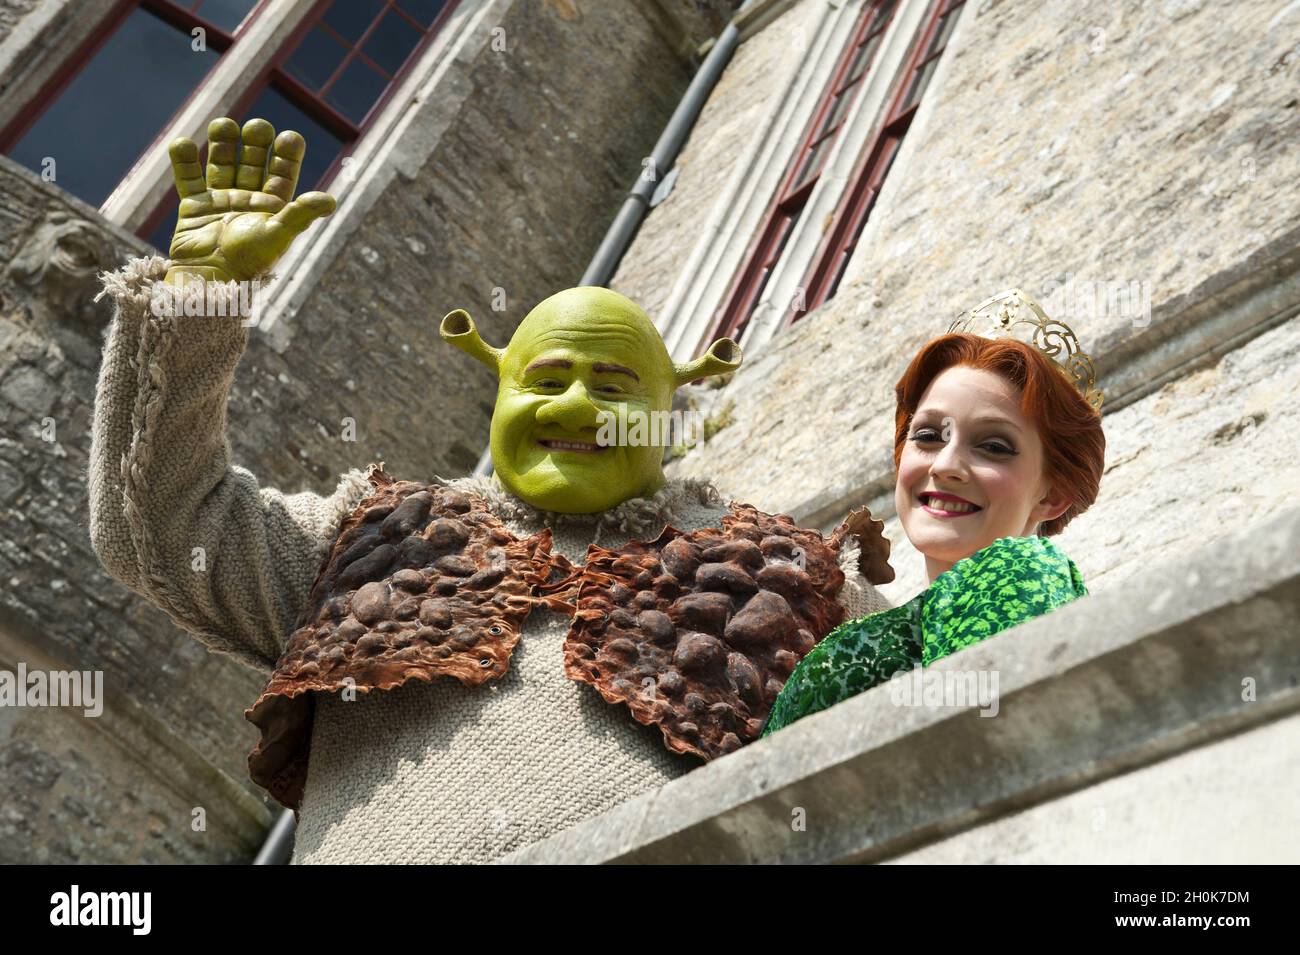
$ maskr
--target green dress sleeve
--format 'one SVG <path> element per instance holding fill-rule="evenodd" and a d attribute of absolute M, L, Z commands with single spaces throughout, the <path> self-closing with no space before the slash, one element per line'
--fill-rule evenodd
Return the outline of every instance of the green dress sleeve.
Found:
<path fill-rule="evenodd" d="M 794 721 L 883 683 L 897 673 L 921 667 L 1088 593 L 1077 567 L 1046 537 L 1003 537 L 955 564 L 906 604 L 841 624 L 808 653 L 795 668 L 775 702 L 761 736 L 767 736 Z"/>

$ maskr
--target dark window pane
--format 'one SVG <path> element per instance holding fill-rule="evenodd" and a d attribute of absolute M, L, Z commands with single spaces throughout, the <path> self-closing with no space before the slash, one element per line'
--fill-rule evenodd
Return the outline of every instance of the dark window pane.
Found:
<path fill-rule="evenodd" d="M 931 47 L 932 50 L 942 48 L 946 46 L 958 21 L 958 17 L 955 11 L 946 15 L 937 33 L 935 42 Z"/>
<path fill-rule="evenodd" d="M 936 56 L 922 67 L 914 81 L 903 108 L 909 108 L 919 102 L 929 82 L 934 71 L 937 67 L 940 57 Z"/>
<path fill-rule="evenodd" d="M 353 122 L 359 125 L 386 87 L 387 81 L 370 67 L 359 60 L 353 60 L 331 89 L 326 99 L 328 103 Z"/>
<path fill-rule="evenodd" d="M 285 71 L 314 91 L 319 91 L 341 62 L 348 49 L 318 27 L 311 30 L 288 59 L 285 65 Z"/>
<path fill-rule="evenodd" d="M 268 86 L 258 97 L 243 118 L 248 119 L 258 117 L 266 119 L 278 133 L 287 130 L 297 131 L 304 137 L 307 146 L 296 195 L 319 188 L 324 174 L 343 149 L 343 141 L 313 119 L 274 87 Z"/>
<path fill-rule="evenodd" d="M 829 115 L 822 129 L 828 130 L 836 128 L 844 117 L 858 90 L 858 85 L 854 84 L 840 91 L 837 95 Z"/>
<path fill-rule="evenodd" d="M 383 18 L 374 32 L 363 47 L 363 52 L 390 75 L 396 75 L 422 37 L 422 33 L 394 11 L 390 10 Z"/>
<path fill-rule="evenodd" d="M 870 62 L 877 46 L 881 39 L 882 34 L 877 33 L 867 39 L 857 50 L 848 73 L 849 80 L 854 80 L 861 76 Z"/>
<path fill-rule="evenodd" d="M 883 186 L 885 180 L 899 151 L 902 140 L 900 138 L 890 141 L 887 147 L 888 152 L 884 163 L 875 180 L 875 191 L 878 193 Z M 862 229 L 859 227 L 857 235 L 861 234 Z M 872 202 L 874 205 L 874 196 Z M 856 244 L 856 235 L 854 240 Z"/>
<path fill-rule="evenodd" d="M 870 216 L 877 198 L 894 160 L 898 154 L 901 139 L 894 139 L 884 144 L 883 162 L 877 161 L 878 170 L 873 177 L 873 184 L 848 245 L 844 248 L 826 295 L 826 300 L 834 297 Z"/>
<path fill-rule="evenodd" d="M 784 249 L 789 238 L 793 232 L 796 224 L 801 216 L 805 206 L 802 202 L 798 209 L 785 215 L 785 221 L 783 225 L 780 239 L 772 258 L 773 265 L 779 258 Z"/>
<path fill-rule="evenodd" d="M 804 210 L 802 206 L 792 213 L 779 214 L 781 218 L 773 222 L 771 229 L 779 230 L 775 249 L 769 258 L 764 262 L 762 270 L 756 281 L 753 296 L 746 310 L 744 318 L 746 326 L 760 302 L 787 241 Z"/>
<path fill-rule="evenodd" d="M 324 16 L 324 21 L 353 43 L 358 40 L 384 7 L 384 0 L 336 0 Z"/>
<path fill-rule="evenodd" d="M 852 257 L 852 250 L 840 253 L 833 278 L 828 289 L 826 298 L 828 300 L 836 295 L 840 282 Z"/>
<path fill-rule="evenodd" d="M 397 0 L 397 6 L 417 20 L 427 28 L 431 25 L 447 4 L 447 0 Z"/>
<path fill-rule="evenodd" d="M 821 140 L 810 150 L 798 177 L 793 191 L 797 191 L 805 185 L 819 173 L 821 161 L 830 144 L 834 141 L 835 136 L 827 136 Z"/>
<path fill-rule="evenodd" d="M 192 51 L 190 35 L 163 22 L 151 13 L 136 9 L 9 153 L 12 159 L 40 173 L 45 156 L 56 160 L 56 185 L 96 207 L 100 206 L 219 57 L 211 47 L 201 52 Z"/>
<path fill-rule="evenodd" d="M 167 211 L 163 216 L 159 224 L 147 238 L 163 256 L 168 255 L 170 243 L 176 224 L 179 198 L 173 189 L 167 201 Z"/>
<path fill-rule="evenodd" d="M 201 0 L 194 12 L 206 20 L 229 33 L 233 33 L 256 4 L 256 0 Z"/>

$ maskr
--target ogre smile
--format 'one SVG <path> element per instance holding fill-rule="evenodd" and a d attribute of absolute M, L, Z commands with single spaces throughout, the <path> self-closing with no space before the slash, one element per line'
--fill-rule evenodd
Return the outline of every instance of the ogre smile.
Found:
<path fill-rule="evenodd" d="M 549 439 L 539 439 L 537 443 L 548 450 L 557 451 L 566 451 L 580 453 L 598 453 L 608 449 L 604 446 L 591 442 L 553 440 Z"/>

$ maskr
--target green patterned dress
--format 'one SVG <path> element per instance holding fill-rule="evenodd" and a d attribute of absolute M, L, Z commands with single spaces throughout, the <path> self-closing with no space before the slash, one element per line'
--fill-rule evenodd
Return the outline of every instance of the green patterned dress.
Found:
<path fill-rule="evenodd" d="M 958 562 L 908 603 L 844 623 L 832 631 L 796 666 L 777 699 L 761 736 L 766 736 L 811 713 L 820 711 L 890 679 L 895 673 L 926 665 L 1088 593 L 1077 566 L 1045 537 L 1004 537 Z"/>

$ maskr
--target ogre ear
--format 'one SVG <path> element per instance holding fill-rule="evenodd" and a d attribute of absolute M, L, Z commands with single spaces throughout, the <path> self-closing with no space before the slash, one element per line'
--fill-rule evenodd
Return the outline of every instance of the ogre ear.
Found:
<path fill-rule="evenodd" d="M 675 387 L 706 377 L 732 372 L 739 368 L 743 357 L 740 345 L 728 338 L 722 338 L 715 341 L 704 354 L 688 362 L 674 364 Z"/>
<path fill-rule="evenodd" d="M 495 373 L 499 376 L 503 351 L 488 345 L 482 340 L 470 315 L 464 309 L 457 309 L 447 314 L 441 322 L 439 331 L 443 339 L 489 367 Z"/>

